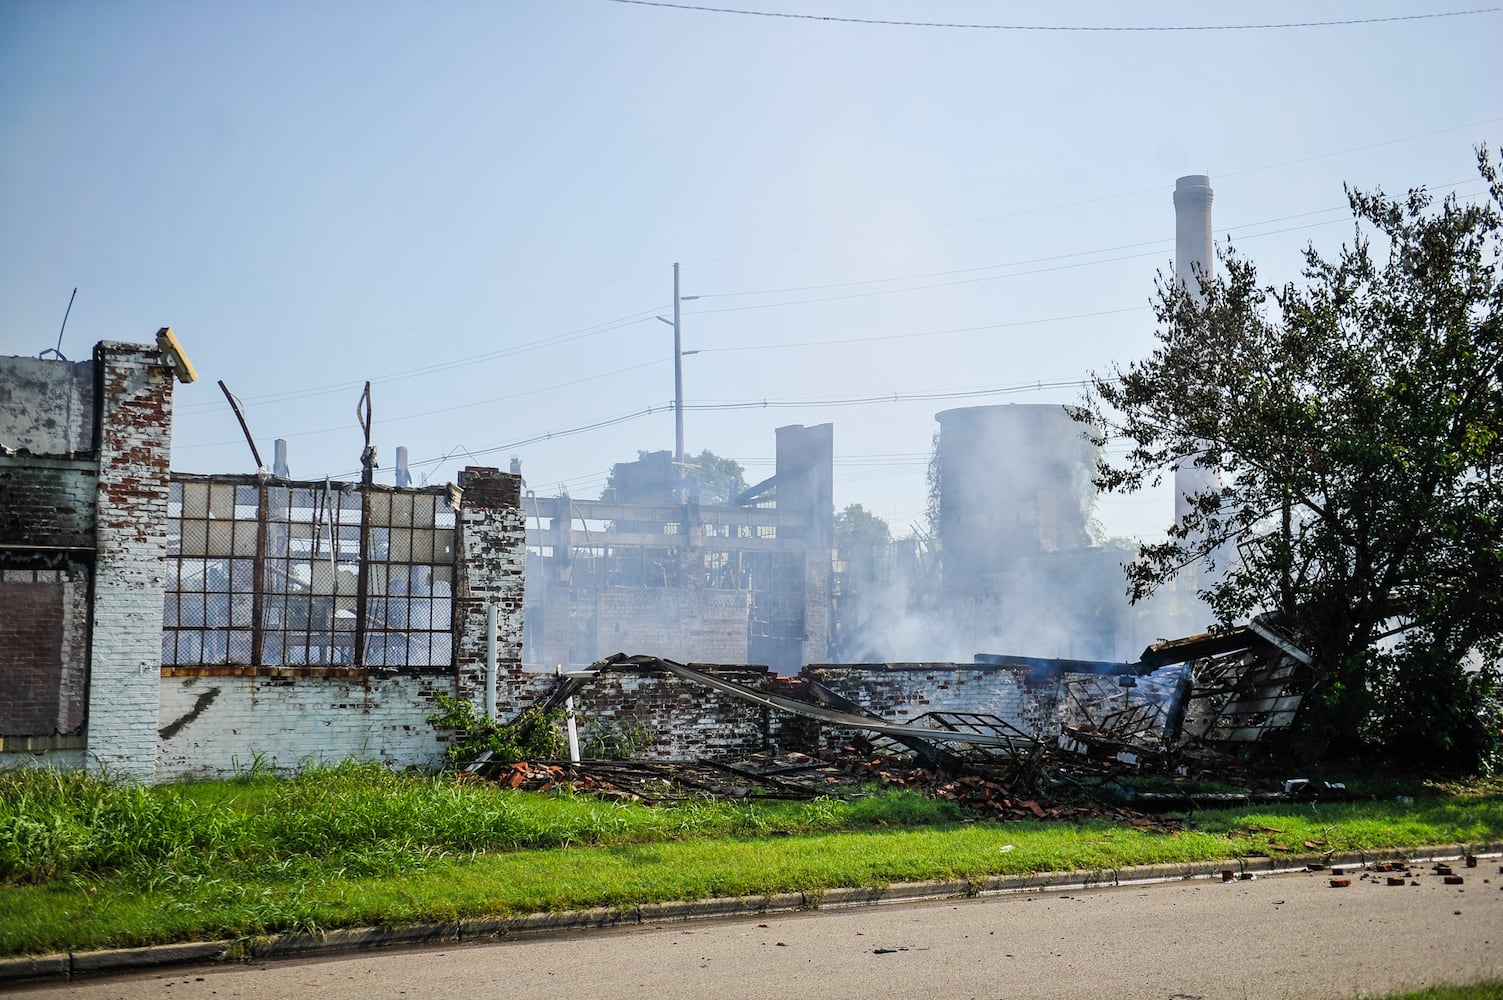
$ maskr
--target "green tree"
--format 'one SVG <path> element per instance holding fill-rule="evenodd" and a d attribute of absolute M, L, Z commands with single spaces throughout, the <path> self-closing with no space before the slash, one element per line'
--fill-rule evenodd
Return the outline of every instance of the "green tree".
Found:
<path fill-rule="evenodd" d="M 834 544 L 844 558 L 850 558 L 851 554 L 859 550 L 884 550 L 891 542 L 891 532 L 888 523 L 878 516 L 866 510 L 862 504 L 853 503 L 835 514 L 833 528 Z"/>
<path fill-rule="evenodd" d="M 1132 446 L 1120 463 L 1098 463 L 1098 486 L 1121 492 L 1142 490 L 1182 462 L 1220 471 L 1220 484 L 1203 490 L 1163 543 L 1143 544 L 1127 569 L 1129 597 L 1138 600 L 1177 576 L 1186 565 L 1223 563 L 1200 591 L 1222 623 L 1274 609 L 1314 660 L 1315 674 L 1287 751 L 1351 755 L 1382 748 L 1421 763 L 1459 770 L 1487 767 L 1500 742 L 1493 698 L 1503 634 L 1503 387 L 1503 196 L 1497 167 L 1480 147 L 1477 162 L 1489 193 L 1473 204 L 1450 195 L 1437 206 L 1421 188 L 1400 198 L 1348 190 L 1357 235 L 1333 260 L 1307 249 L 1302 283 L 1262 287 L 1254 265 L 1226 246 L 1215 281 L 1199 280 L 1200 297 L 1161 274 L 1157 284 L 1158 344 L 1148 359 L 1095 376 L 1079 414 L 1099 444 L 1114 436 Z"/>
<path fill-rule="evenodd" d="M 700 482 L 700 499 L 702 504 L 725 505 L 747 487 L 742 466 L 732 459 L 722 457 L 705 448 L 697 456 L 685 455 L 685 475 Z M 607 481 L 601 495 L 602 499 L 616 498 L 618 494 L 617 469 L 614 465 L 608 473 Z M 650 455 L 663 458 L 665 475 L 672 476 L 671 463 L 667 453 L 638 450 L 639 463 Z"/>
<path fill-rule="evenodd" d="M 700 481 L 700 503 L 721 505 L 728 504 L 738 494 L 746 489 L 743 467 L 733 459 L 721 457 L 706 448 L 696 456 L 685 455 L 687 475 Z"/>

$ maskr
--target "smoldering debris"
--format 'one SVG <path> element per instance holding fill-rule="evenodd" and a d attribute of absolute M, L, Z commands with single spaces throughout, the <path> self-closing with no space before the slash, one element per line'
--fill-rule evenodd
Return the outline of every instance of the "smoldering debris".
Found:
<path fill-rule="evenodd" d="M 1305 797 L 1343 798 L 1344 788 L 1302 782 L 1241 792 L 1186 790 L 1250 786 L 1238 750 L 1291 723 L 1309 678 L 1309 663 L 1286 641 L 1271 642 L 1260 628 L 1251 626 L 1154 644 L 1131 664 L 985 655 L 978 662 L 1025 672 L 1029 683 L 1053 693 L 1052 724 L 1030 724 L 992 712 L 934 709 L 897 723 L 881 717 L 806 675 L 757 688 L 704 668 L 651 656 L 614 654 L 583 671 L 561 676 L 555 689 L 536 701 L 533 708 L 552 709 L 612 671 L 677 679 L 743 702 L 781 719 L 780 732 L 804 734 L 799 746 L 769 747 L 753 754 L 706 754 L 678 760 L 505 761 L 481 752 L 463 770 L 468 778 L 536 792 L 560 789 L 652 804 L 701 799 L 805 799 L 821 796 L 856 797 L 873 787 L 907 788 L 958 803 L 987 819 L 1069 819 L 1108 817 L 1138 824 L 1163 812 Z M 1141 791 L 1142 778 L 1157 778 L 1155 792 Z"/>
<path fill-rule="evenodd" d="M 955 802 L 980 818 L 999 821 L 1107 819 L 1141 828 L 1180 829 L 1184 826 L 1151 809 L 1138 808 L 1058 782 L 1033 792 L 1019 791 L 999 776 L 978 772 L 958 775 L 919 767 L 911 757 L 882 756 L 867 748 L 851 745 L 821 755 L 760 753 L 729 761 L 567 761 L 506 763 L 481 755 L 463 770 L 464 780 L 480 780 L 523 791 L 547 792 L 557 790 L 649 805 L 674 804 L 711 799 L 732 801 L 807 800 L 823 797 L 854 799 L 871 794 L 873 789 L 910 789 L 934 798 Z"/>

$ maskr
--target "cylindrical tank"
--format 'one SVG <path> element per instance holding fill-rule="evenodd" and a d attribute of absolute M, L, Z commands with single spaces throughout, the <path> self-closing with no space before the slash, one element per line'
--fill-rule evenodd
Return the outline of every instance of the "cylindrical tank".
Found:
<path fill-rule="evenodd" d="M 1020 559 L 1040 553 L 1084 547 L 1090 543 L 1088 523 L 1095 492 L 1090 480 L 1094 472 L 1095 451 L 1062 405 L 1010 404 L 952 409 L 935 414 L 941 428 L 939 440 L 940 518 L 944 590 L 951 596 L 982 596 L 995 592 L 999 582 Z"/>

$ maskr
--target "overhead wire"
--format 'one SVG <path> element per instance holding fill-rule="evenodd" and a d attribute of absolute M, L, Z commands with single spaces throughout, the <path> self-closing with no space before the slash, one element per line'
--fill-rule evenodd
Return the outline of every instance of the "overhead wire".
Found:
<path fill-rule="evenodd" d="M 1030 206 L 987 215 L 832 240 L 692 260 L 684 262 L 691 265 L 715 263 L 778 255 L 851 244 L 877 241 L 953 228 L 959 228 L 1036 214 L 1047 213 L 1123 200 L 1144 195 L 1162 195 L 1164 188 L 1160 185 L 1135 189 L 1069 201 Z M 1214 171 L 1212 175 L 1222 178 L 1261 172 L 1434 137 L 1503 121 L 1503 117 L 1492 117 L 1481 120 L 1294 159 L 1264 164 L 1232 171 Z"/>
<path fill-rule="evenodd" d="M 488 352 L 371 378 L 371 384 L 385 384 L 452 370 L 482 362 L 509 357 L 600 335 L 644 322 L 669 307 L 659 306 L 597 324 Z M 258 406 L 359 389 L 365 380 L 324 385 L 247 397 L 245 403 L 249 406 Z M 184 412 L 213 409 L 215 404 L 202 403 L 183 407 Z"/>
<path fill-rule="evenodd" d="M 838 24 L 1021 32 L 1204 32 L 1291 29 L 1405 22 L 1493 13 L 1500 11 L 1497 7 L 1379 17 L 1335 19 L 1312 21 L 1188 25 L 1084 25 L 954 22 L 855 17 L 723 7 L 656 0 L 607 0 L 615 3 L 699 13 L 710 13 Z"/>

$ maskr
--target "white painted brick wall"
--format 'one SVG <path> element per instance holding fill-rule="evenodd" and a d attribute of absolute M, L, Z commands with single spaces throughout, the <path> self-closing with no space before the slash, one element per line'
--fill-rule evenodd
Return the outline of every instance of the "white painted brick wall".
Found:
<path fill-rule="evenodd" d="M 129 344 L 101 343 L 95 355 L 105 366 L 96 527 L 96 570 L 87 730 L 90 768 L 123 773 L 142 781 L 152 781 L 155 771 L 160 672 L 172 392 L 172 377 L 157 352 Z"/>
<path fill-rule="evenodd" d="M 160 716 L 154 721 L 166 735 L 159 739 L 154 778 L 164 781 L 230 776 L 257 763 L 285 772 L 310 764 L 330 765 L 345 760 L 378 761 L 394 768 L 418 767 L 427 770 L 437 766 L 445 745 L 424 719 L 435 710 L 435 695 L 453 691 L 450 677 L 392 676 L 370 678 L 368 685 L 361 677 L 166 677 L 160 684 Z"/>

